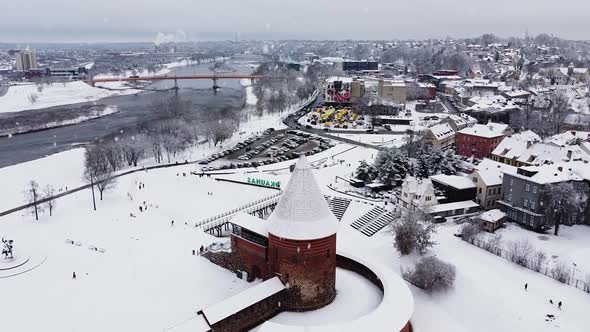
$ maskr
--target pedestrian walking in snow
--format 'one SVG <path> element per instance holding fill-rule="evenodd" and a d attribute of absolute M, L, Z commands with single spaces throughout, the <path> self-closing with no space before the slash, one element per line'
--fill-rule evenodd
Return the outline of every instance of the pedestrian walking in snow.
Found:
<path fill-rule="evenodd" d="M 171 221 L 171 226 L 174 226 L 174 220 Z"/>
<path fill-rule="evenodd" d="M 139 211 L 142 212 L 143 212 L 143 210 L 142 206 L 139 206 Z"/>
<path fill-rule="evenodd" d="M 554 303 L 551 298 L 549 301 L 549 303 L 553 305 Z"/>
<path fill-rule="evenodd" d="M 528 283 L 525 283 L 524 290 L 527 291 L 528 289 Z"/>
<path fill-rule="evenodd" d="M 193 257 L 196 253 L 194 249 L 193 248 L 192 252 Z"/>
<path fill-rule="evenodd" d="M 72 279 L 76 279 L 76 274 L 77 273 L 73 272 Z"/>
<path fill-rule="evenodd" d="M 562 301 L 559 301 L 558 304 L 558 309 L 561 310 L 562 305 Z"/>

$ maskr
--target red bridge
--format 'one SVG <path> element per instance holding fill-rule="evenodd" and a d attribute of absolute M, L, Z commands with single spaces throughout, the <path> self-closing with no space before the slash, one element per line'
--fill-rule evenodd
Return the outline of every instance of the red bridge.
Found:
<path fill-rule="evenodd" d="M 222 79 L 247 79 L 254 80 L 267 78 L 262 75 L 233 75 L 201 75 L 179 76 L 147 76 L 141 77 L 137 76 L 123 77 L 103 78 L 91 79 L 86 82 L 93 87 L 96 83 L 117 82 L 124 82 L 147 81 L 178 80 L 199 80 L 206 79 L 213 80 L 214 84 L 214 88 L 216 85 L 216 81 Z"/>

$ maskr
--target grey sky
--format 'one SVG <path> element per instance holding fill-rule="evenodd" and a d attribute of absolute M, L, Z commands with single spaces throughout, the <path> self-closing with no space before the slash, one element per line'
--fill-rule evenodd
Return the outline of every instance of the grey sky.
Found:
<path fill-rule="evenodd" d="M 590 39 L 590 1 L 582 0 L 382 0 L 183 0 L 1 0 L 0 11 L 0 42 L 101 41 L 153 41 L 158 32 L 169 34 L 179 31 L 177 39 L 186 35 L 187 40 L 233 39 L 237 31 L 243 39 L 382 39 L 443 37 L 447 36 L 464 37 L 474 36 L 489 32 L 502 36 L 523 36 L 526 30 L 531 34 L 545 32 L 569 39 Z"/>

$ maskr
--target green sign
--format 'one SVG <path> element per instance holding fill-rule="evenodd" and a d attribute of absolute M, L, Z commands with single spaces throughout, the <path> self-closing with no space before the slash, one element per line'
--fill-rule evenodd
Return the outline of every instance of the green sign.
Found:
<path fill-rule="evenodd" d="M 278 181 L 272 181 L 261 179 L 247 177 L 247 183 L 255 185 L 263 186 L 273 188 L 280 188 L 280 182 Z"/>

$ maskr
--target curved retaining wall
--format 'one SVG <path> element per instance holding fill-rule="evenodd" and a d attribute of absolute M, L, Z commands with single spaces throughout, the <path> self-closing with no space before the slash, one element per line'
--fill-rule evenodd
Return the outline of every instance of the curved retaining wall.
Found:
<path fill-rule="evenodd" d="M 396 273 L 384 265 L 371 263 L 362 258 L 343 252 L 338 252 L 337 259 L 338 267 L 358 273 L 364 276 L 383 291 L 383 298 L 380 304 L 371 312 L 354 320 L 315 326 L 297 326 L 280 324 L 270 321 L 265 322 L 258 330 L 258 332 L 287 331 L 292 332 L 330 332 L 353 331 L 373 331 L 412 332 L 410 321 L 414 308 L 414 302 L 412 294 L 404 280 Z"/>

